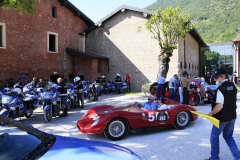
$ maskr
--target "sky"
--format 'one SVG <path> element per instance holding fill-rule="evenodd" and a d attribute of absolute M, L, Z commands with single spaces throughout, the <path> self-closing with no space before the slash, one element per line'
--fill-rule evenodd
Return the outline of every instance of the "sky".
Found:
<path fill-rule="evenodd" d="M 158 0 L 68 0 L 83 13 L 88 17 L 94 22 L 96 23 L 97 22 L 104 17 L 122 5 L 125 4 L 133 7 L 144 8 L 152 4 Z"/>

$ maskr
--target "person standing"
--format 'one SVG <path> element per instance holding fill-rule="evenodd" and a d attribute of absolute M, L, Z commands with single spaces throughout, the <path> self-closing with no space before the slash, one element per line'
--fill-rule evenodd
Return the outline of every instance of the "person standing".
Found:
<path fill-rule="evenodd" d="M 128 92 L 130 92 L 130 85 L 131 77 L 129 73 L 127 73 L 125 80 L 125 81 L 127 84 L 128 88 Z"/>
<path fill-rule="evenodd" d="M 167 85 L 169 85 L 170 95 L 170 99 L 174 100 L 175 102 L 176 100 L 176 92 L 178 88 L 176 82 L 177 75 L 176 74 L 169 80 L 169 84 Z"/>
<path fill-rule="evenodd" d="M 208 84 L 210 84 L 211 77 L 210 72 L 207 72 L 207 73 L 204 77 L 205 82 Z"/>
<path fill-rule="evenodd" d="M 68 97 L 67 94 L 67 89 L 65 85 L 65 83 L 61 77 L 60 76 L 57 80 L 57 91 L 61 93 L 60 97 L 61 99 L 61 105 L 63 106 L 61 106 L 63 109 L 63 115 L 61 116 L 68 116 L 68 108 L 66 106 L 66 102 Z"/>
<path fill-rule="evenodd" d="M 157 100 L 160 100 L 160 91 L 161 93 L 161 99 L 164 104 L 165 99 L 164 98 L 165 93 L 163 92 L 165 92 L 164 87 L 165 81 L 165 77 L 161 76 L 162 77 L 159 77 L 157 81 L 158 81 L 157 94 Z"/>
<path fill-rule="evenodd" d="M 190 78 L 189 77 L 188 73 L 185 71 L 182 73 L 182 76 L 180 80 L 180 84 L 182 89 L 183 95 L 183 104 L 184 104 L 188 105 L 189 103 L 189 99 L 190 83 L 192 82 Z"/>
<path fill-rule="evenodd" d="M 237 78 L 238 80 L 237 74 L 237 73 L 238 72 L 234 71 L 232 78 L 233 83 L 236 85 L 238 85 L 238 81 Z"/>
<path fill-rule="evenodd" d="M 77 77 L 74 78 L 74 89 L 77 89 L 77 104 L 79 108 L 84 108 L 84 104 L 83 93 L 83 85 L 81 81 L 81 78 L 77 76 Z M 81 106 L 80 104 L 81 102 Z"/>
<path fill-rule="evenodd" d="M 228 81 L 227 78 L 226 71 L 223 69 L 218 69 L 215 74 L 214 77 L 219 86 L 218 87 L 215 94 L 212 99 L 213 101 L 211 105 L 212 105 L 212 110 L 208 115 L 214 117 L 220 121 L 219 128 L 213 125 L 211 133 L 210 141 L 211 145 L 211 157 L 206 160 L 219 160 L 219 136 L 222 132 L 223 133 L 223 137 L 225 140 L 231 151 L 233 156 L 234 156 L 235 160 L 240 160 L 240 152 L 233 138 L 234 124 L 235 126 L 236 116 L 236 108 L 237 108 L 236 104 L 237 90 L 233 83 Z"/>

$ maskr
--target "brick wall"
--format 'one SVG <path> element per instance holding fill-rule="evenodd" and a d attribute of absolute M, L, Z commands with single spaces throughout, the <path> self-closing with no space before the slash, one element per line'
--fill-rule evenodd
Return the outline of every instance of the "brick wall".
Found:
<path fill-rule="evenodd" d="M 36 8 L 38 13 L 32 16 L 29 16 L 25 14 L 19 16 L 18 11 L 12 10 L 4 10 L 0 7 L 0 22 L 6 23 L 6 49 L 0 49 L 1 62 L 0 65 L 0 83 L 4 84 L 6 80 L 10 78 L 17 80 L 21 73 L 27 73 L 32 78 L 33 76 L 42 77 L 48 77 L 55 72 L 60 75 L 64 74 L 68 75 L 74 72 L 73 59 L 71 55 L 66 54 L 66 47 L 75 48 L 76 50 L 79 46 L 79 37 L 78 33 L 87 28 L 85 22 L 78 17 L 74 16 L 73 12 L 66 7 L 61 5 L 57 0 L 41 0 L 41 2 L 36 5 Z M 58 34 L 58 53 L 47 53 L 47 32 L 53 32 Z M 51 7 L 57 7 L 57 19 L 51 16 Z"/>

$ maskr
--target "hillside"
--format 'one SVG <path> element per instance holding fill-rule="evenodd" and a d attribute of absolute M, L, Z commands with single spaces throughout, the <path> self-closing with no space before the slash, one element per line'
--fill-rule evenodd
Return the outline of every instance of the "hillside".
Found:
<path fill-rule="evenodd" d="M 163 9 L 167 7 L 167 6 L 171 6 L 175 8 L 176 6 L 180 6 L 183 12 L 190 14 L 191 20 L 194 24 L 197 30 L 205 42 L 206 43 L 228 42 L 232 42 L 239 32 L 237 28 L 240 28 L 240 20 L 238 17 L 238 13 L 240 5 L 240 0 L 159 0 L 146 8 L 150 10 L 155 10 L 160 7 Z"/>

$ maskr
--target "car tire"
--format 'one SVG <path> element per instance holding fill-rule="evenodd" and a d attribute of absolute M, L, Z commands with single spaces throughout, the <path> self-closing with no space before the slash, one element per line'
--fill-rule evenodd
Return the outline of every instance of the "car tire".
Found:
<path fill-rule="evenodd" d="M 107 126 L 104 131 L 104 135 L 111 140 L 116 141 L 116 140 L 120 140 L 125 137 L 128 133 L 129 127 L 128 122 L 125 120 L 120 118 L 116 118 L 109 122 Z"/>
<path fill-rule="evenodd" d="M 189 105 L 194 106 L 195 106 L 199 105 L 200 101 L 201 98 L 200 98 L 199 94 L 198 94 L 194 92 L 190 92 L 189 97 Z"/>
<path fill-rule="evenodd" d="M 175 118 L 174 124 L 174 128 L 179 129 L 183 129 L 187 127 L 190 123 L 191 119 L 191 116 L 189 112 L 187 111 L 182 111 L 178 113 Z"/>
<path fill-rule="evenodd" d="M 211 103 L 211 99 L 213 96 L 214 95 L 212 91 L 207 91 L 208 96 L 211 97 L 211 98 L 206 101 L 202 101 L 206 104 L 210 104 Z"/>
<path fill-rule="evenodd" d="M 44 113 L 44 117 L 45 121 L 47 121 L 48 122 L 52 120 L 52 113 L 50 109 L 49 110 L 45 110 Z"/>

